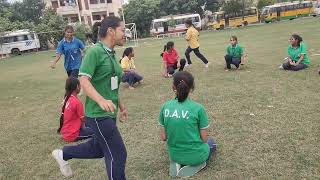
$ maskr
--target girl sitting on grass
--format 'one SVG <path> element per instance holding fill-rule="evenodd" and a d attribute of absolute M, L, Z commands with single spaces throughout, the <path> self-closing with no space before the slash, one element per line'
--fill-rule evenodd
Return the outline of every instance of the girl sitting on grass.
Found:
<path fill-rule="evenodd" d="M 244 64 L 245 58 L 244 51 L 243 47 L 239 44 L 236 36 L 231 36 L 230 40 L 230 44 L 228 45 L 226 50 L 227 54 L 225 56 L 225 63 L 226 61 L 225 71 L 229 71 L 231 68 L 232 63 L 238 69 L 240 69 L 240 65 Z"/>
<path fill-rule="evenodd" d="M 174 47 L 174 42 L 170 41 L 164 46 L 164 50 L 162 54 L 161 55 L 163 59 L 163 63 L 164 71 L 163 75 L 166 77 L 170 77 L 174 74 L 175 70 L 179 68 L 179 71 L 183 71 L 184 67 L 185 67 L 186 61 L 185 59 L 179 59 L 179 57 L 178 53 Z"/>
<path fill-rule="evenodd" d="M 285 58 L 286 62 L 279 67 L 281 69 L 294 71 L 298 71 L 306 68 L 309 66 L 310 62 L 309 58 L 307 54 L 307 50 L 306 45 L 301 41 L 303 41 L 302 37 L 296 34 L 293 34 L 290 38 L 289 40 L 290 44 L 288 47 L 288 57 Z"/>
<path fill-rule="evenodd" d="M 57 132 L 61 134 L 62 138 L 67 142 L 72 142 L 92 137 L 93 136 L 93 132 L 91 129 L 84 126 L 84 112 L 83 105 L 79 98 L 77 96 L 81 89 L 79 81 L 76 77 L 71 77 L 66 80 L 65 91 L 65 97 L 60 118 L 60 125 L 57 131 Z"/>
<path fill-rule="evenodd" d="M 183 71 L 179 71 L 174 75 L 173 82 L 173 90 L 175 93 L 176 98 L 166 102 L 161 108 L 159 119 L 159 124 L 161 127 L 160 132 L 160 136 L 162 140 L 167 142 L 168 152 L 170 160 L 170 164 L 169 175 L 175 177 L 186 177 L 194 175 L 205 167 L 212 154 L 216 149 L 216 145 L 213 139 L 208 137 L 208 132 L 207 128 L 209 127 L 207 114 L 204 108 L 201 104 L 195 102 L 188 98 L 189 93 L 194 89 L 194 78 L 189 72 Z"/>
<path fill-rule="evenodd" d="M 123 68 L 124 73 L 122 77 L 122 82 L 127 82 L 129 85 L 129 89 L 134 89 L 134 84 L 138 82 L 140 83 L 143 81 L 143 77 L 136 72 L 136 68 L 135 66 L 133 56 L 134 58 L 134 52 L 132 47 L 129 47 L 124 50 L 123 57 L 120 62 L 121 64 L 122 70 Z"/>

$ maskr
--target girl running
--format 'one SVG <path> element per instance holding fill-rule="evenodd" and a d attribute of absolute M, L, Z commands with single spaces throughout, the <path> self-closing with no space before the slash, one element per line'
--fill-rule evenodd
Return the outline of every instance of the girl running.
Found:
<path fill-rule="evenodd" d="M 57 132 L 61 134 L 63 138 L 66 142 L 72 142 L 92 137 L 93 136 L 93 132 L 91 129 L 84 126 L 84 111 L 82 102 L 78 99 L 77 95 L 80 91 L 81 87 L 80 88 L 80 83 L 78 79 L 74 77 L 71 77 L 66 80 L 65 91 L 66 91 L 65 96 L 64 105 L 63 103 L 62 112 L 60 118 L 60 125 L 57 131 Z"/>
<path fill-rule="evenodd" d="M 200 46 L 199 41 L 199 33 L 197 29 L 194 26 L 191 19 L 187 19 L 185 23 L 187 30 L 186 36 L 185 38 L 188 43 L 188 47 L 185 52 L 186 60 L 187 58 L 188 65 L 191 65 L 192 63 L 190 57 L 190 53 L 193 51 L 198 58 L 202 60 L 205 65 L 205 67 L 208 67 L 209 63 L 207 59 L 201 54 L 199 50 Z"/>
<path fill-rule="evenodd" d="M 83 43 L 80 40 L 73 36 L 74 32 L 74 30 L 72 26 L 69 25 L 65 27 L 65 35 L 64 39 L 59 42 L 56 52 L 57 54 L 57 59 L 52 63 L 51 68 L 53 69 L 55 68 L 57 63 L 60 59 L 62 55 L 63 53 L 64 55 L 64 66 L 67 73 L 68 77 L 72 76 L 77 78 L 79 73 L 79 69 L 82 61 L 82 54 L 85 47 Z"/>
<path fill-rule="evenodd" d="M 170 41 L 164 46 L 164 50 L 162 54 L 161 55 L 163 59 L 164 75 L 166 77 L 170 77 L 174 74 L 175 70 L 179 68 L 179 71 L 183 71 L 184 67 L 185 67 L 186 61 L 185 59 L 180 59 L 178 53 L 174 47 L 174 42 Z"/>
<path fill-rule="evenodd" d="M 99 32 L 100 41 L 88 50 L 80 69 L 80 83 L 87 96 L 85 106 L 86 125 L 94 131 L 94 136 L 86 142 L 73 146 L 66 146 L 61 149 L 55 149 L 52 153 L 60 168 L 61 173 L 65 176 L 72 176 L 72 171 L 68 161 L 72 159 L 95 159 L 104 157 L 108 179 L 121 180 L 126 180 L 125 167 L 127 156 L 127 152 L 120 133 L 116 124 L 118 111 L 120 111 L 120 117 L 121 123 L 127 116 L 127 110 L 121 100 L 119 94 L 119 86 L 122 74 L 122 69 L 119 63 L 116 59 L 114 50 L 115 46 L 123 46 L 126 40 L 124 23 L 117 17 L 109 16 L 102 20 Z"/>
<path fill-rule="evenodd" d="M 184 177 L 191 176 L 195 174 L 205 167 L 212 154 L 216 149 L 216 145 L 212 138 L 208 138 L 208 131 L 207 129 L 209 126 L 207 114 L 204 108 L 201 104 L 195 102 L 188 98 L 189 93 L 194 89 L 194 78 L 189 72 L 183 71 L 179 71 L 174 75 L 173 82 L 173 91 L 175 92 L 176 98 L 165 103 L 161 108 L 159 118 L 159 125 L 161 126 L 160 135 L 161 139 L 167 142 L 168 151 L 170 160 L 170 165 L 169 174 L 174 177 Z"/>

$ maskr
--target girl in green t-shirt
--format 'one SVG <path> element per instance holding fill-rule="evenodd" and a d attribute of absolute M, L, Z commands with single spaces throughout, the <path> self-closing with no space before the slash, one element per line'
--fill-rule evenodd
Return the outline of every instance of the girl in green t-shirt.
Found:
<path fill-rule="evenodd" d="M 207 113 L 202 105 L 188 98 L 189 93 L 194 89 L 194 77 L 188 72 L 184 71 L 180 71 L 175 74 L 173 80 L 173 91 L 175 92 L 176 98 L 166 102 L 161 108 L 159 119 L 159 125 L 161 126 L 160 135 L 161 139 L 167 142 L 168 152 L 170 160 L 170 167 L 169 174 L 172 176 L 184 177 L 191 176 L 195 174 L 205 167 L 207 162 L 216 148 L 216 145 L 212 138 L 208 138 L 208 133 L 207 128 L 209 127 Z"/>
<path fill-rule="evenodd" d="M 288 47 L 288 57 L 285 58 L 286 62 L 282 64 L 279 68 L 281 69 L 294 71 L 298 71 L 306 68 L 309 66 L 310 62 L 309 58 L 307 54 L 307 49 L 305 45 L 302 41 L 303 41 L 302 37 L 296 34 L 293 34 L 289 39 L 290 44 Z"/>
<path fill-rule="evenodd" d="M 225 62 L 226 62 L 225 71 L 229 71 L 231 69 L 231 65 L 236 65 L 234 66 L 238 69 L 240 69 L 240 64 L 244 64 L 244 59 L 245 59 L 243 47 L 238 43 L 238 40 L 236 36 L 231 36 L 230 39 L 230 43 L 227 47 L 226 49 Z"/>

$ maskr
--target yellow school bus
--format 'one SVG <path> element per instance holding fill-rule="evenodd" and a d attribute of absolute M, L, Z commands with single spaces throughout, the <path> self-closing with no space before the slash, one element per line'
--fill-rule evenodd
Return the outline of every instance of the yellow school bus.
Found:
<path fill-rule="evenodd" d="M 259 18 L 258 11 L 256 7 L 250 7 L 252 8 L 247 8 L 243 11 L 242 9 L 240 12 L 227 14 L 223 11 L 215 12 L 213 15 L 213 22 L 209 23 L 209 27 L 210 25 L 213 29 L 220 30 L 224 29 L 226 27 L 234 27 L 247 26 L 248 24 L 255 23 L 259 22 Z"/>
<path fill-rule="evenodd" d="M 304 1 L 298 2 L 300 1 L 294 1 L 296 2 L 292 2 L 276 3 L 276 4 L 264 7 L 261 14 L 261 20 L 267 23 L 272 22 L 289 19 L 290 20 L 295 19 L 301 17 L 313 15 L 314 13 L 313 3 L 310 1 Z"/>

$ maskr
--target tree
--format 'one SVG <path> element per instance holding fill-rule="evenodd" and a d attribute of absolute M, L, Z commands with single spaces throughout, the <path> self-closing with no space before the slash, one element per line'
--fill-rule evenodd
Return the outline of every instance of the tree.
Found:
<path fill-rule="evenodd" d="M 275 3 L 275 0 L 259 0 L 257 4 L 257 8 L 260 10 L 264 7 Z"/>
<path fill-rule="evenodd" d="M 218 11 L 221 6 L 223 2 L 224 1 L 214 0 L 206 0 L 205 3 L 205 10 L 210 10 L 208 11 L 214 12 Z"/>
<path fill-rule="evenodd" d="M 224 10 L 226 14 L 232 14 L 240 12 L 244 7 L 243 5 L 245 4 L 241 1 L 241 2 L 238 0 L 231 0 L 227 2 L 226 2 L 223 7 L 222 10 L 223 8 L 223 12 Z"/>
<path fill-rule="evenodd" d="M 148 36 L 150 32 L 149 31 L 151 23 L 152 20 L 159 17 L 160 13 L 160 7 L 159 9 L 160 1 L 161 0 L 130 0 L 128 4 L 124 6 L 124 11 L 126 22 L 127 23 L 136 23 L 138 35 L 141 36 Z"/>
<path fill-rule="evenodd" d="M 28 21 L 33 22 L 36 24 L 40 23 L 40 18 L 42 14 L 42 12 L 45 8 L 45 4 L 44 1 L 38 0 L 24 0 L 21 2 L 17 2 L 13 3 L 11 7 L 12 11 L 13 14 L 11 15 L 10 20 L 15 21 Z"/>
<path fill-rule="evenodd" d="M 64 21 L 62 17 L 57 15 L 54 9 L 45 9 L 40 19 L 40 23 L 34 28 L 35 32 L 37 32 L 40 40 L 41 47 L 46 49 L 47 47 L 47 43 L 49 42 L 54 45 L 56 46 L 57 45 L 59 40 L 63 39 L 64 34 L 63 30 L 67 24 L 68 23 Z"/>

